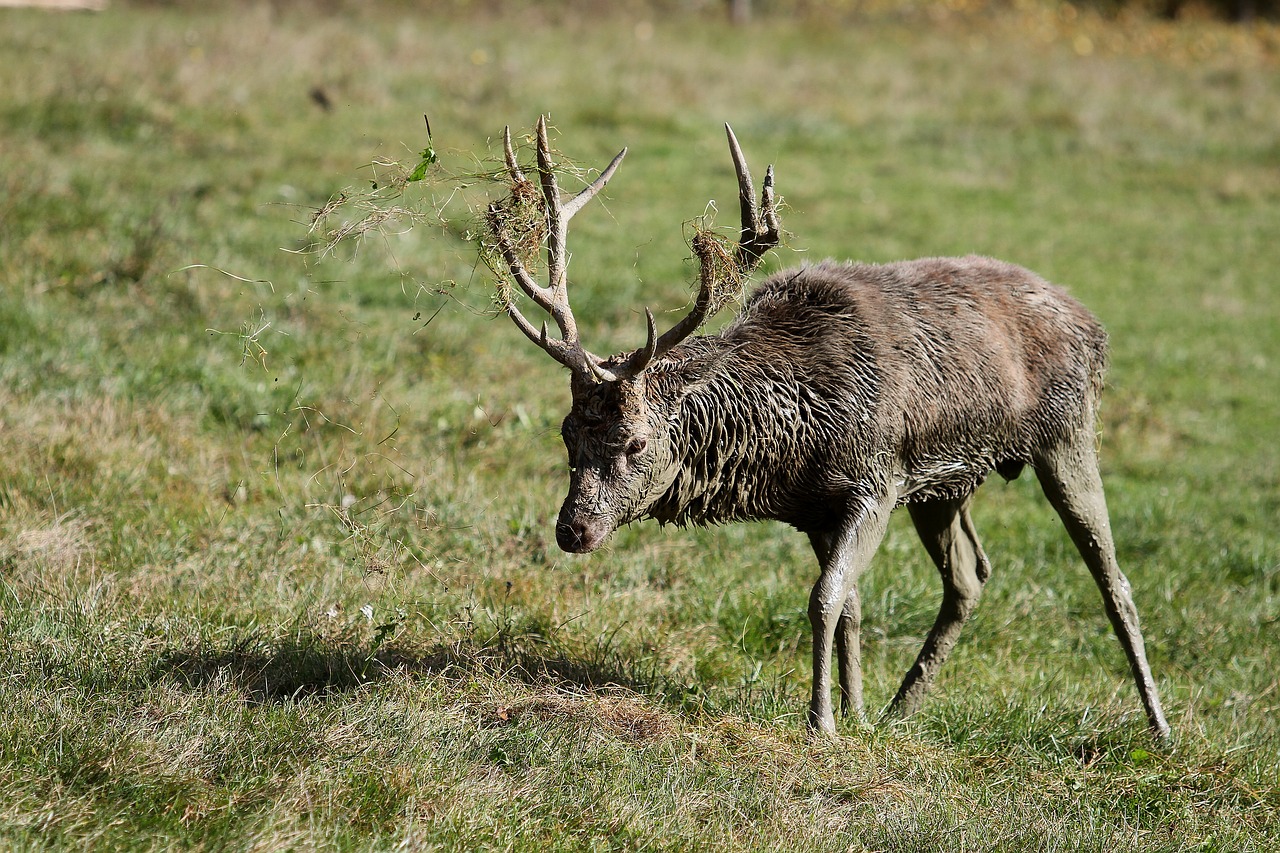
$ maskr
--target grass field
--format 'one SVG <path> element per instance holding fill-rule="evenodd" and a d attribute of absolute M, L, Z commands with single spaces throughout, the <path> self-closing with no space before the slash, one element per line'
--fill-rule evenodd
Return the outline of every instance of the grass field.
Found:
<path fill-rule="evenodd" d="M 0 845 L 6 849 L 550 849 L 1270 851 L 1280 844 L 1280 39 L 1275 29 L 1100 19 L 1064 4 L 959 14 L 963 3 L 727 28 L 718 16 L 520 11 L 492 14 L 447 4 L 117 4 L 98 16 L 0 10 Z M 807 741 L 808 589 L 817 568 L 803 536 L 771 524 L 689 532 L 634 525 L 589 558 L 560 554 L 551 529 L 567 480 L 557 424 L 568 408 L 567 376 L 490 309 L 492 282 L 477 264 L 463 204 L 451 201 L 449 222 L 391 222 L 322 256 L 307 251 L 311 213 L 347 188 L 369 190 L 426 146 L 425 112 L 445 168 L 476 172 L 505 124 L 528 128 L 541 111 L 551 113 L 558 148 L 586 167 L 631 146 L 621 173 L 570 233 L 575 309 L 595 352 L 637 346 L 645 307 L 677 311 L 690 299 L 689 225 L 713 198 L 732 225 L 734 186 L 720 123 L 731 121 L 756 169 L 775 163 L 790 241 L 768 263 L 982 252 L 1023 264 L 1068 287 L 1106 322 L 1114 347 L 1101 438 L 1112 518 L 1177 744 L 1156 749 L 1093 584 L 1032 478 L 984 486 L 974 510 L 995 574 L 924 712 L 903 724 L 843 727 L 836 741 Z M 905 516 L 896 520 L 862 588 L 868 703 L 887 703 L 932 621 L 941 591 Z M 429 209 L 444 201 L 442 184 L 419 185 L 396 203 Z M 354 196 L 328 226 L 358 211 Z"/>

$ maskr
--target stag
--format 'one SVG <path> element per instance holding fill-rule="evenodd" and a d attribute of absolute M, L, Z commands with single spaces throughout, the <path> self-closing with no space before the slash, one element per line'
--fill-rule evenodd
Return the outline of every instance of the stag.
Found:
<path fill-rule="evenodd" d="M 1097 461 L 1095 427 L 1106 361 L 1106 334 L 1095 317 L 1066 292 L 1023 268 L 984 257 L 932 258 L 881 265 L 825 262 L 772 274 L 746 300 L 737 317 L 716 335 L 693 334 L 725 301 L 704 263 L 698 296 L 687 315 L 661 336 L 648 308 L 645 345 L 604 359 L 584 348 L 567 296 L 567 224 L 612 177 L 627 151 L 623 149 L 589 186 L 568 199 L 561 199 L 544 116 L 536 130 L 537 187 L 523 174 L 506 131 L 503 145 L 513 198 L 489 205 L 487 221 L 503 272 L 556 323 L 558 337 L 528 321 L 508 290 L 503 309 L 524 335 L 571 372 L 572 408 L 561 426 L 570 468 L 569 488 L 556 524 L 556 540 L 567 553 L 593 552 L 621 525 L 644 518 L 685 526 L 773 518 L 807 534 L 821 568 L 807 605 L 813 632 L 813 679 L 807 721 L 813 731 L 834 732 L 831 656 L 838 660 L 841 711 L 863 716 L 858 579 L 883 537 L 891 511 L 904 505 L 943 581 L 939 616 L 885 714 L 903 717 L 917 710 L 980 597 L 991 570 L 970 515 L 971 496 L 992 470 L 1011 480 L 1031 466 L 1101 591 L 1105 609 L 1127 658 L 1153 735 L 1162 740 L 1170 735 L 1148 662 L 1129 584 L 1118 566 Z M 780 238 L 773 170 L 767 172 L 759 204 L 740 144 L 725 125 L 739 186 L 741 234 L 732 252 L 732 273 L 742 283 Z M 545 241 L 548 284 L 540 285 L 525 264 Z M 536 228 L 512 222 L 516 199 L 532 200 Z"/>

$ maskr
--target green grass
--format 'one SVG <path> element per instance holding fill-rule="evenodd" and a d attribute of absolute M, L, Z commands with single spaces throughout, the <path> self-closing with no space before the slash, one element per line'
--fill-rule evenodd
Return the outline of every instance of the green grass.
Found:
<path fill-rule="evenodd" d="M 0 13 L 0 846 L 15 849 L 467 849 L 1270 850 L 1280 846 L 1280 294 L 1280 70 L 1275 29 L 1102 20 L 1052 5 L 959 17 L 940 6 L 842 19 L 768 20 L 734 31 L 716 17 L 554 13 L 461 11 L 467 4 L 200 7 L 118 3 L 100 16 Z M 771 524 L 686 532 L 634 525 L 590 558 L 560 554 L 551 532 L 566 481 L 558 425 L 569 404 L 565 374 L 488 309 L 492 291 L 457 218 L 446 227 L 387 228 L 326 258 L 303 254 L 311 210 L 372 178 L 371 159 L 411 160 L 425 144 L 424 111 L 447 167 L 473 171 L 506 124 L 524 128 L 549 111 L 560 148 L 580 164 L 601 166 L 623 144 L 632 150 L 604 200 L 573 222 L 574 307 L 596 352 L 637 345 L 645 306 L 676 311 L 689 300 L 688 224 L 714 198 L 729 225 L 735 187 L 719 124 L 731 121 L 756 169 L 775 163 L 790 243 L 770 263 L 978 252 L 1007 258 L 1068 286 L 1104 319 L 1114 343 L 1102 447 L 1113 523 L 1178 744 L 1154 749 L 1095 588 L 1032 479 L 984 487 L 974 510 L 996 573 L 924 712 L 905 724 L 843 728 L 835 743 L 805 740 L 809 630 L 804 608 L 815 565 L 801 535 Z M 940 586 L 906 519 L 896 519 L 863 588 L 868 702 L 886 703 L 935 616 Z M 317 86 L 334 105 L 325 112 L 307 94 Z M 416 184 L 404 202 L 430 204 Z"/>

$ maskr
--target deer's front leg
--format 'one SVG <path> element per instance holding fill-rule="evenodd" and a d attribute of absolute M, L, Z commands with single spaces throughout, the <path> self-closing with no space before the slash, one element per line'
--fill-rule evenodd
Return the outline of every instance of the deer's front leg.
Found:
<path fill-rule="evenodd" d="M 839 669 L 839 679 L 841 698 L 840 709 L 843 717 L 852 714 L 862 720 L 865 716 L 862 692 L 862 678 L 860 654 L 860 631 L 861 613 L 857 577 L 846 585 L 850 588 L 836 627 L 834 642 Z M 827 566 L 832 551 L 835 533 L 812 533 L 809 538 L 820 566 Z"/>
<path fill-rule="evenodd" d="M 841 716 L 852 716 L 861 721 L 866 719 L 863 699 L 860 639 L 861 607 L 857 580 L 855 580 L 846 599 L 837 627 L 835 642 L 836 654 L 839 667 L 840 705 Z"/>
<path fill-rule="evenodd" d="M 857 623 L 849 619 L 846 607 L 851 606 L 857 611 L 856 585 L 859 576 L 869 563 L 884 534 L 895 499 L 893 495 L 860 501 L 848 511 L 838 528 L 830 534 L 810 535 L 822 572 L 810 593 L 809 616 L 813 632 L 813 686 L 807 722 L 811 730 L 834 735 L 835 721 L 831 695 L 831 658 L 839 627 L 843 626 L 840 644 L 842 694 L 847 712 L 850 703 L 856 703 L 861 693 L 861 676 L 858 650 L 849 647 L 858 642 Z"/>

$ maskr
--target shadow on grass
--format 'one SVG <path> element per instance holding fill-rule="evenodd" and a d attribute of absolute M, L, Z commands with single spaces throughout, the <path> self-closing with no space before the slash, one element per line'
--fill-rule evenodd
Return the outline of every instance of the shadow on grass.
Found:
<path fill-rule="evenodd" d="M 299 633 L 284 637 L 269 637 L 260 632 L 248 631 L 226 643 L 202 642 L 162 652 L 152 673 L 194 689 L 216 683 L 232 685 L 254 703 L 272 703 L 304 697 L 339 694 L 382 681 L 396 674 L 466 679 L 479 674 L 517 681 L 538 687 L 553 686 L 588 692 L 617 686 L 640 693 L 661 689 L 657 675 L 639 671 L 638 664 L 607 649 L 568 650 L 554 647 L 537 635 L 472 639 L 417 648 L 408 643 L 393 642 L 383 645 L 353 642 L 351 638 Z"/>

